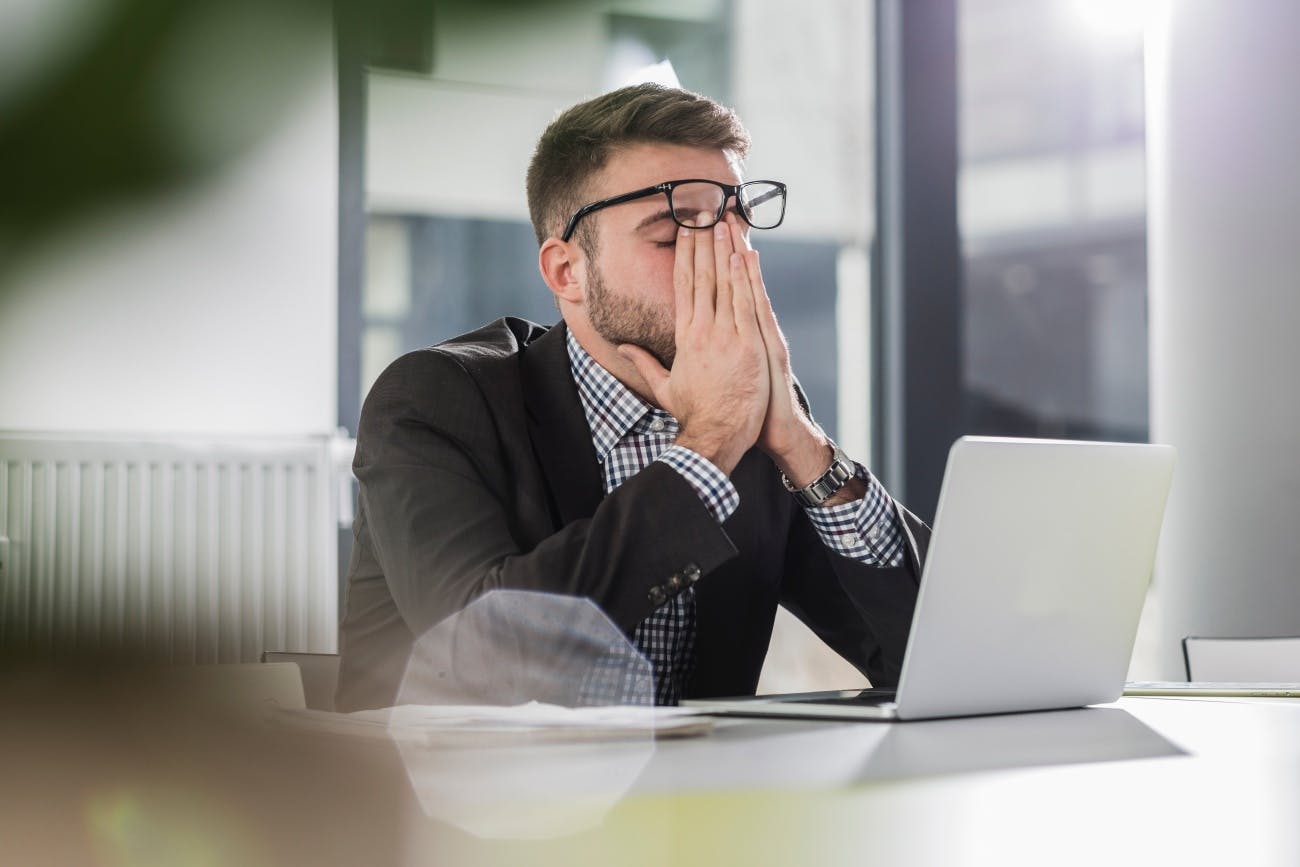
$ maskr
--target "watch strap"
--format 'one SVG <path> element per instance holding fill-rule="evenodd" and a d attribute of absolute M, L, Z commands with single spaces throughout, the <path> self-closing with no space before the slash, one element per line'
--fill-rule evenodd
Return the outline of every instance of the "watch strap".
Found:
<path fill-rule="evenodd" d="M 853 462 L 838 445 L 832 442 L 833 454 L 831 465 L 824 473 L 808 485 L 797 489 L 782 472 L 781 480 L 786 489 L 792 493 L 801 504 L 807 507 L 819 506 L 840 491 L 848 481 L 856 475 L 856 468 Z"/>

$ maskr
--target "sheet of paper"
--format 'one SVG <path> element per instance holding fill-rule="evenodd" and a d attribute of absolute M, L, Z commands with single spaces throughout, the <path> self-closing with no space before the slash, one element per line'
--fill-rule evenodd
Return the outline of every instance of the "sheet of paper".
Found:
<path fill-rule="evenodd" d="M 494 706 L 408 705 L 343 714 L 311 710 L 273 708 L 267 718 L 273 724 L 320 732 L 383 737 L 438 746 L 482 746 L 552 741 L 612 740 L 691 736 L 710 731 L 713 721 L 691 709 L 635 706 L 607 706 L 574 708 L 531 702 L 521 705 L 502 707 Z"/>

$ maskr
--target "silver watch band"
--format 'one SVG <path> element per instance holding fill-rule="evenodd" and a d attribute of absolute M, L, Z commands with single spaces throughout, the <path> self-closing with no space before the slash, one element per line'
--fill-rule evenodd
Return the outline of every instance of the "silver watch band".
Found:
<path fill-rule="evenodd" d="M 848 480 L 854 477 L 856 469 L 854 464 L 837 444 L 832 443 L 834 451 L 831 464 L 827 471 L 808 485 L 801 488 L 795 488 L 788 478 L 782 472 L 781 479 L 783 484 L 804 506 L 813 507 L 819 506 L 844 487 Z"/>

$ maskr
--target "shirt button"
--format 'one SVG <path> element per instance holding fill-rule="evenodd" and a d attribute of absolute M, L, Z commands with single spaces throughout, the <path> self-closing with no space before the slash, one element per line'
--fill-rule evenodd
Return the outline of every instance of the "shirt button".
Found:
<path fill-rule="evenodd" d="M 861 537 L 855 533 L 849 533 L 841 535 L 841 541 L 846 545 L 850 547 L 854 547 L 861 544 Z"/>
<path fill-rule="evenodd" d="M 661 432 L 665 429 L 666 425 L 663 419 L 659 417 L 654 417 L 650 424 L 650 430 L 657 433 Z"/>
<path fill-rule="evenodd" d="M 678 574 L 674 574 L 667 583 L 668 589 L 672 592 L 676 592 L 682 589 L 683 580 L 682 576 Z"/>
<path fill-rule="evenodd" d="M 657 586 L 652 588 L 648 592 L 647 597 L 650 602 L 657 607 L 663 604 L 666 600 L 666 595 L 663 589 Z"/>
<path fill-rule="evenodd" d="M 881 535 L 881 531 L 879 525 L 874 525 L 867 531 L 867 537 L 870 542 L 875 543 L 879 541 Z"/>
<path fill-rule="evenodd" d="M 682 574 L 689 583 L 693 584 L 697 582 L 701 576 L 701 571 L 697 564 L 692 563 L 688 563 L 683 570 Z"/>

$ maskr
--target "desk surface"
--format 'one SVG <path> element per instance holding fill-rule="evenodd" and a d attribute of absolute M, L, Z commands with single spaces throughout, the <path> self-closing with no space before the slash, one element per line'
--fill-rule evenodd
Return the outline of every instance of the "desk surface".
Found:
<path fill-rule="evenodd" d="M 1140 864 L 1300 865 L 1300 842 L 1292 829 L 1300 815 L 1300 700 L 1130 699 L 1106 707 L 1064 712 L 897 724 L 754 721 L 724 723 L 710 738 L 658 744 L 623 796 L 605 801 L 564 782 L 560 767 L 550 777 L 555 797 L 538 808 L 563 835 L 540 840 L 488 840 L 414 822 L 410 852 L 438 852 L 438 864 L 747 864 Z M 546 831 L 527 822 L 518 799 L 506 793 L 492 810 L 480 801 L 478 834 L 502 836 Z M 515 768 L 517 784 L 546 770 Z M 611 790 L 617 773 L 616 750 L 608 750 Z M 506 782 L 513 772 L 487 768 Z"/>
<path fill-rule="evenodd" d="M 1127 698 L 1111 706 L 1074 711 L 897 724 L 725 719 L 706 737 L 673 741 L 446 750 L 432 757 L 404 754 L 390 743 L 239 728 L 206 714 L 172 719 L 148 737 L 142 733 L 159 720 L 126 701 L 105 721 L 62 711 L 41 718 L 0 713 L 0 847 L 18 863 L 177 863 L 201 851 L 204 863 L 265 864 L 609 865 L 772 864 L 1096 865 L 1101 864 L 1300 865 L 1300 699 Z"/>

